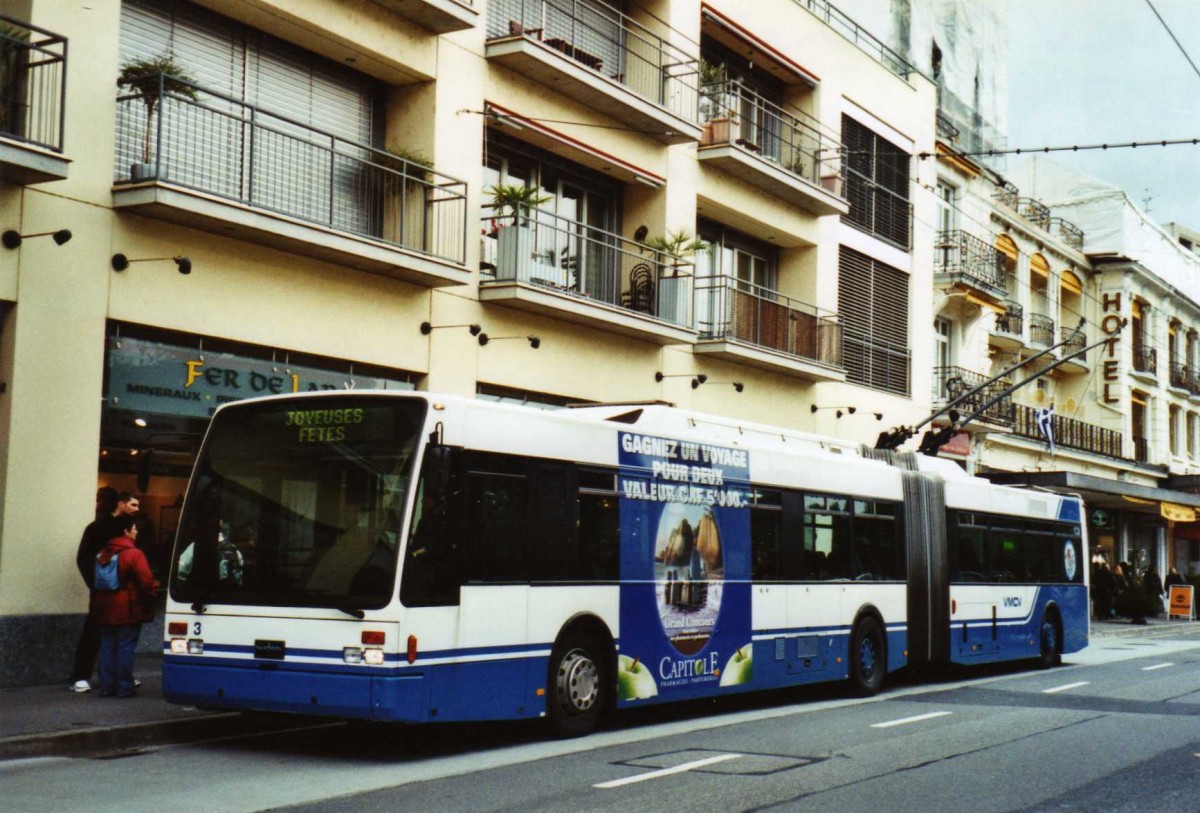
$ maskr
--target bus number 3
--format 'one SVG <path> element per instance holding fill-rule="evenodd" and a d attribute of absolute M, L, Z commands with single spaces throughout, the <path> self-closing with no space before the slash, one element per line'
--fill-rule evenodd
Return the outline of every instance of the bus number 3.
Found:
<path fill-rule="evenodd" d="M 193 627 L 193 636 L 201 636 L 201 622 L 194 622 Z"/>

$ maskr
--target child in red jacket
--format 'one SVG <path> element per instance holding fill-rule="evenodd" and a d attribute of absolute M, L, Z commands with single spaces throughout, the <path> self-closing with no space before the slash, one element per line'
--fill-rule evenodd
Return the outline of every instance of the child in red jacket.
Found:
<path fill-rule="evenodd" d="M 113 517 L 104 521 L 104 532 L 109 541 L 97 556 L 97 563 L 107 565 L 113 557 L 117 557 L 119 584 L 116 590 L 93 589 L 91 596 L 91 612 L 100 628 L 99 676 L 102 696 L 126 698 L 135 696 L 133 673 L 134 661 L 141 624 L 153 618 L 154 611 L 151 601 L 156 595 L 158 586 L 152 574 L 144 553 L 135 546 L 138 529 L 132 514 Z"/>

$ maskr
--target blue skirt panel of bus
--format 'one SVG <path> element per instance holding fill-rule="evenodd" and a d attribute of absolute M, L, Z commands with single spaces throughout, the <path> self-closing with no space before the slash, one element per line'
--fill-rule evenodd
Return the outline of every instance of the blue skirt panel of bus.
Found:
<path fill-rule="evenodd" d="M 544 710 L 544 699 L 526 688 L 530 669 L 540 670 L 539 686 L 544 685 L 547 659 L 541 658 L 465 663 L 417 669 L 365 668 L 340 669 L 281 664 L 185 656 L 163 656 L 163 695 L 169 702 L 220 708 L 258 710 L 403 722 L 508 719 L 539 716 Z"/>
<path fill-rule="evenodd" d="M 1062 626 L 1061 652 L 1065 654 L 1080 651 L 1088 645 L 1088 625 L 1089 611 L 1087 589 L 1084 585 L 1048 585 L 1040 587 L 1029 611 L 1022 619 L 1016 621 L 990 618 L 956 619 L 951 623 L 950 640 L 951 661 L 963 664 L 976 664 L 1038 657 L 1041 646 L 1041 621 L 1049 606 L 1055 604 Z"/>

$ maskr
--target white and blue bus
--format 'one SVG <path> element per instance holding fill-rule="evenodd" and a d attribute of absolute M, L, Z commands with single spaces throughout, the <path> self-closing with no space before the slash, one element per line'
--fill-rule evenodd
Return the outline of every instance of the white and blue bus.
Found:
<path fill-rule="evenodd" d="M 280 396 L 226 404 L 215 412 L 189 485 L 175 547 L 166 617 L 163 694 L 175 703 L 411 722 L 546 718 L 559 735 L 586 733 L 608 709 L 845 679 L 863 694 L 878 692 L 887 673 L 905 667 L 1031 659 L 1049 665 L 1088 643 L 1087 548 L 1079 499 L 994 485 L 937 458 L 880 453 L 840 440 L 654 405 L 601 406 L 550 411 L 426 393 L 377 391 Z"/>

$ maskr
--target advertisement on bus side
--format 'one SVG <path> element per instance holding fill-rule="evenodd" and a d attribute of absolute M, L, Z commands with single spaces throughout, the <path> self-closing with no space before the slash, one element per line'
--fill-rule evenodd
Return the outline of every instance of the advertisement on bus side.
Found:
<path fill-rule="evenodd" d="M 733 447 L 624 432 L 619 434 L 619 474 L 621 558 L 620 649 L 618 672 L 619 704 L 628 705 L 653 699 L 698 697 L 750 683 L 753 675 L 750 617 L 750 523 L 749 452 Z"/>

